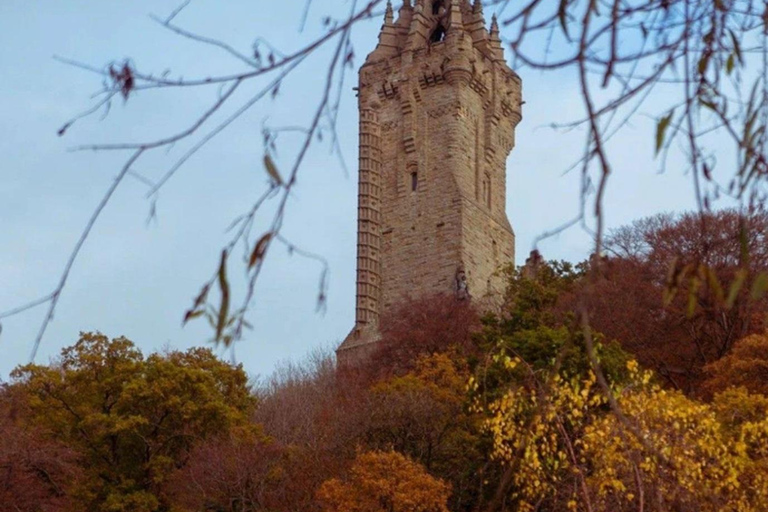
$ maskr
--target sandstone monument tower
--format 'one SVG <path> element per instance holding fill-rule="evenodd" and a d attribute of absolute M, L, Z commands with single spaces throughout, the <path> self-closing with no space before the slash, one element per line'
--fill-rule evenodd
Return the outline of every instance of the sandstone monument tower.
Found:
<path fill-rule="evenodd" d="M 514 235 L 505 211 L 506 185 L 506 159 L 514 145 L 514 130 L 521 118 L 521 78 L 506 65 L 495 17 L 488 32 L 479 0 L 414 0 L 404 0 L 397 19 L 389 2 L 376 49 L 369 54 L 359 73 L 359 172 L 356 324 L 337 352 L 340 361 L 351 361 L 367 354 L 377 341 L 380 317 L 404 298 L 435 294 L 454 294 L 458 300 L 480 300 L 499 291 L 503 284 L 495 273 L 501 265 L 514 261 Z"/>

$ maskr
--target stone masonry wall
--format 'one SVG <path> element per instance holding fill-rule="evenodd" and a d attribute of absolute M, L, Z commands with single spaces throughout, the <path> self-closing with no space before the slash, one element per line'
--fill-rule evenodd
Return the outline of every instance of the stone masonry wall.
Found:
<path fill-rule="evenodd" d="M 358 97 L 361 116 L 358 245 L 358 293 L 356 327 L 338 351 L 376 342 L 379 320 L 406 298 L 439 293 L 457 293 L 457 275 L 463 271 L 472 300 L 482 300 L 490 294 L 498 297 L 504 283 L 496 273 L 500 266 L 514 261 L 514 236 L 505 211 L 506 189 L 506 158 L 514 145 L 514 128 L 520 120 L 521 80 L 504 62 L 495 21 L 490 36 L 482 22 L 482 9 L 464 0 L 452 0 L 449 12 L 429 17 L 425 13 L 426 0 L 417 0 L 416 7 L 404 6 L 396 24 L 389 7 L 378 46 L 361 70 Z M 438 26 L 447 24 L 447 34 L 443 40 L 426 40 Z"/>

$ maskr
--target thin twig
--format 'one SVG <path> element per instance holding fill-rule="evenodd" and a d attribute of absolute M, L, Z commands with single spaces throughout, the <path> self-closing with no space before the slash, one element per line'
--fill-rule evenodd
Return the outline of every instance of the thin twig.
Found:
<path fill-rule="evenodd" d="M 115 178 L 91 216 L 74 247 L 66 263 L 59 280 L 58 284 L 50 295 L 48 309 L 34 342 L 30 360 L 34 361 L 40 344 L 47 328 L 53 318 L 56 307 L 63 291 L 72 268 L 93 227 L 110 200 L 115 191 L 129 171 L 131 167 L 146 149 L 142 148 L 136 150 L 133 154 L 125 163 L 121 170 Z"/>
<path fill-rule="evenodd" d="M 150 18 L 162 26 L 183 37 L 222 49 L 234 57 L 252 67 L 259 69 L 260 67 L 257 62 L 234 49 L 233 47 L 219 40 L 210 38 L 193 33 L 173 24 L 168 20 L 164 20 L 155 15 L 150 14 Z"/>

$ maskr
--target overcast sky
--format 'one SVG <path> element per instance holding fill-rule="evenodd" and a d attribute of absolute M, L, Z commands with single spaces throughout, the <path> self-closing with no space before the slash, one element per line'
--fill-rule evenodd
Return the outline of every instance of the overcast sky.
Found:
<path fill-rule="evenodd" d="M 100 66 L 129 57 L 144 70 L 190 77 L 242 70 L 242 64 L 220 51 L 175 36 L 150 19 L 149 13 L 166 16 L 179 2 L 160 0 L 105 1 L 101 0 L 0 0 L 0 313 L 51 292 L 85 223 L 124 161 L 125 153 L 70 152 L 70 148 L 84 143 L 137 141 L 177 132 L 216 99 L 217 88 L 199 88 L 177 92 L 145 92 L 114 104 L 107 118 L 93 117 L 77 122 L 63 138 L 55 133 L 65 121 L 92 105 L 91 95 L 102 87 L 100 77 L 52 59 L 57 55 Z M 262 164 L 261 127 L 305 124 L 316 102 L 329 53 L 320 52 L 283 85 L 277 99 L 254 108 L 185 165 L 159 196 L 156 221 L 148 223 L 147 185 L 132 179 L 124 182 L 98 222 L 75 266 L 35 361 L 44 363 L 77 340 L 79 331 L 100 331 L 110 336 L 126 335 L 146 351 L 204 345 L 212 332 L 201 321 L 181 328 L 182 315 L 203 283 L 216 268 L 228 224 L 268 187 Z M 270 253 L 249 318 L 254 328 L 236 348 L 236 357 L 251 375 L 268 374 L 280 360 L 300 358 L 316 346 L 336 346 L 353 326 L 354 313 L 357 117 L 354 91 L 356 73 L 351 73 L 345 86 L 338 123 L 342 153 L 351 170 L 348 177 L 325 143 L 312 148 L 290 203 L 284 234 L 296 243 L 329 259 L 331 270 L 326 314 L 314 313 L 319 271 L 316 263 L 289 255 L 280 246 Z M 550 124 L 577 118 L 581 110 L 576 84 L 569 75 L 551 75 L 522 69 L 524 112 L 508 167 L 507 211 L 517 237 L 517 263 L 523 263 L 536 236 L 572 218 L 579 211 L 578 174 L 562 174 L 583 149 L 583 131 L 555 132 Z M 316 0 L 303 33 L 298 33 L 304 0 L 193 0 L 175 21 L 188 29 L 223 40 L 247 53 L 258 36 L 289 52 L 322 33 L 323 8 L 345 13 L 349 6 L 346 0 Z M 690 209 L 694 205 L 691 181 L 681 172 L 658 173 L 659 163 L 653 160 L 653 122 L 641 114 L 610 146 L 616 173 L 609 185 L 606 206 L 609 227 L 658 212 Z M 27 362 L 45 307 L 3 321 L 0 345 L 0 377 L 5 378 L 14 366 Z M 546 258 L 579 261 L 588 255 L 591 241 L 587 232 L 574 228 L 539 245 Z M 135 168 L 151 179 L 158 179 L 188 147 L 187 143 L 142 160 Z M 360 24 L 353 35 L 357 67 L 374 47 L 381 19 Z M 279 140 L 277 165 L 288 166 L 298 139 L 287 136 Z M 260 87 L 257 83 L 245 85 L 240 103 Z"/>

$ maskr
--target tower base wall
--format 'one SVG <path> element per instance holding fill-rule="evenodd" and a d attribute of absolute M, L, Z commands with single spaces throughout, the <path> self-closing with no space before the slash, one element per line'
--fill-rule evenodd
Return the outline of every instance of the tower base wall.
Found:
<path fill-rule="evenodd" d="M 341 344 L 336 350 L 336 356 L 339 367 L 359 366 L 372 357 L 376 350 L 381 337 L 377 329 L 369 326 L 363 327 L 354 327 Z"/>

